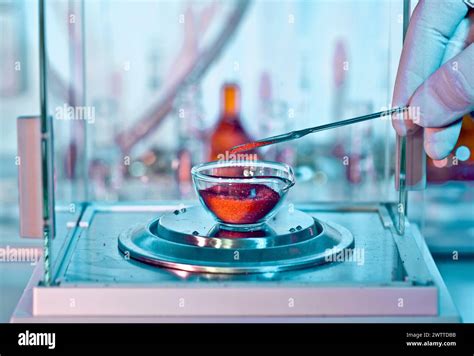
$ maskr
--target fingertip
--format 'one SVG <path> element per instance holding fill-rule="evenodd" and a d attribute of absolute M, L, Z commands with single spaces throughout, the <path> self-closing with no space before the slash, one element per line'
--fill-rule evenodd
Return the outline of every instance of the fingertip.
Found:
<path fill-rule="evenodd" d="M 405 127 L 399 123 L 393 120 L 392 121 L 392 125 L 396 132 L 399 136 L 405 136 L 407 132 Z"/>
<path fill-rule="evenodd" d="M 461 128 L 462 122 L 461 120 L 445 128 L 425 128 L 424 133 L 424 144 L 425 152 L 433 159 L 438 160 L 446 158 L 450 154 L 454 148 L 457 142 Z"/>
<path fill-rule="evenodd" d="M 408 130 L 407 129 L 406 121 L 403 113 L 397 112 L 393 114 L 392 115 L 392 125 L 395 130 L 396 130 L 397 134 L 401 136 L 405 136 L 406 135 Z"/>
<path fill-rule="evenodd" d="M 433 144 L 430 142 L 425 140 L 424 143 L 424 147 L 425 151 L 429 157 L 435 160 L 441 160 L 447 157 L 450 153 L 452 149 L 450 149 L 447 145 L 442 143 L 440 144 Z"/>
<path fill-rule="evenodd" d="M 394 113 L 392 116 L 392 124 L 394 128 L 400 136 L 404 136 L 412 134 L 416 132 L 420 128 L 415 123 L 413 119 L 417 117 L 412 114 L 412 110 L 409 106 L 407 109 L 401 112 Z"/>

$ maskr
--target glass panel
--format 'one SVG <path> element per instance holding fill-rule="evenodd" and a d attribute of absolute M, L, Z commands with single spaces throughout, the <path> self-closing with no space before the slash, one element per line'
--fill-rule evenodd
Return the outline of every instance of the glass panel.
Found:
<path fill-rule="evenodd" d="M 37 93 L 37 34 L 37 26 L 27 24 L 36 24 L 37 12 L 35 4 L 30 8 L 22 1 L 0 1 L 0 157 L 0 243 L 1 247 L 30 246 L 41 247 L 41 233 L 34 239 L 20 239 L 19 222 L 18 168 L 20 167 L 21 161 L 17 146 L 17 118 L 21 116 L 39 115 L 38 109 L 39 99 Z"/>
<path fill-rule="evenodd" d="M 44 19 L 44 60 L 40 49 L 40 74 L 44 75 L 40 87 L 40 97 L 42 85 L 44 85 L 44 98 L 41 109 L 43 120 L 51 125 L 48 131 L 53 139 L 51 146 L 46 141 L 43 145 L 43 160 L 47 160 L 48 170 L 43 166 L 43 184 L 47 176 L 52 186 L 48 186 L 47 200 L 54 203 L 54 233 L 44 237 L 47 239 L 45 254 L 45 283 L 53 282 L 63 256 L 74 232 L 83 208 L 83 202 L 87 201 L 86 192 L 86 173 L 87 162 L 85 154 L 86 150 L 86 122 L 80 116 L 85 105 L 84 96 L 84 50 L 82 1 L 58 1 L 40 1 L 40 44 L 42 36 L 41 25 Z M 48 157 L 50 146 L 52 154 Z"/>
<path fill-rule="evenodd" d="M 381 110 L 388 107 L 401 43 L 402 24 L 399 19 L 402 3 L 386 1 L 376 5 L 371 1 L 341 3 L 326 1 L 258 1 L 246 6 L 244 2 L 176 1 L 126 2 L 86 2 L 86 103 L 95 116 L 87 125 L 89 189 L 91 200 L 194 199 L 187 172 L 192 164 L 204 161 L 212 151 L 210 142 L 220 110 L 220 87 L 224 81 L 238 81 L 241 91 L 241 122 L 247 137 L 258 138 Z M 312 135 L 302 140 L 265 149 L 262 153 L 263 158 L 283 160 L 295 166 L 300 180 L 293 193 L 293 200 L 341 201 L 354 200 L 397 200 L 393 185 L 394 148 L 393 133 L 387 120 L 379 120 Z M 235 29 L 229 20 L 240 7 L 243 13 Z M 199 63 L 206 69 L 186 76 Z M 214 50 L 220 38 L 226 39 L 225 45 Z M 207 21 L 203 29 L 197 29 L 199 21 Z M 359 21 L 369 13 L 371 21 Z"/>
<path fill-rule="evenodd" d="M 192 186 L 190 170 L 193 165 L 225 156 L 234 144 L 387 109 L 390 104 L 395 75 L 402 43 L 403 20 L 403 1 L 92 1 L 47 1 L 45 11 L 47 59 L 47 105 L 54 129 L 54 145 L 56 206 L 67 218 L 57 219 L 58 231 L 66 225 L 70 234 L 84 202 L 152 201 L 157 204 L 164 201 L 183 202 L 196 199 Z M 395 137 L 389 119 L 385 118 L 311 135 L 300 140 L 263 149 L 257 153 L 258 158 L 286 162 L 294 168 L 297 182 L 287 197 L 293 203 L 313 201 L 324 202 L 399 201 L 394 185 Z M 55 274 L 64 248 L 65 234 L 57 234 L 49 252 Z M 223 83 L 230 83 L 234 90 L 222 91 Z"/>

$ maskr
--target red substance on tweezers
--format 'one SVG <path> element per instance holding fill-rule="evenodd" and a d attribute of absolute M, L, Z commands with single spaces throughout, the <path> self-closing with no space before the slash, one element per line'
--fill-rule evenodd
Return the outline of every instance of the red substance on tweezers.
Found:
<path fill-rule="evenodd" d="M 280 195 L 269 187 L 263 184 L 254 184 L 237 183 L 226 185 L 218 185 L 198 191 L 205 204 L 221 221 L 231 224 L 252 224 L 257 222 L 263 218 L 276 206 L 280 199 Z"/>
<path fill-rule="evenodd" d="M 250 151 L 260 147 L 272 144 L 275 141 L 262 141 L 260 142 L 252 142 L 237 146 L 231 149 L 230 154 L 234 154 L 242 152 Z"/>

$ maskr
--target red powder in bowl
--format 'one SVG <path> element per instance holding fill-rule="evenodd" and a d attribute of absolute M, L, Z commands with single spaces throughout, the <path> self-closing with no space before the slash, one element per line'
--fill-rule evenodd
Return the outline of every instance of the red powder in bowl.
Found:
<path fill-rule="evenodd" d="M 257 222 L 268 214 L 280 200 L 280 195 L 268 186 L 261 184 L 256 184 L 234 183 L 236 184 L 218 185 L 198 191 L 205 204 L 219 219 L 226 223 L 233 224 L 252 224 Z"/>

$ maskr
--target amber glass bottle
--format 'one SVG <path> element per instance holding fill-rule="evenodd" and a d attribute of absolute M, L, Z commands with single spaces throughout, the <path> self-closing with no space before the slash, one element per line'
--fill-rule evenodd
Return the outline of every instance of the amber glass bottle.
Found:
<path fill-rule="evenodd" d="M 215 127 L 210 136 L 210 141 L 209 160 L 211 161 L 225 159 L 229 159 L 229 155 L 228 151 L 233 147 L 240 144 L 246 143 L 251 141 L 250 137 L 245 131 L 241 122 L 240 111 L 240 89 L 238 85 L 234 83 L 226 83 L 222 86 L 221 93 L 221 110 L 219 118 Z M 256 152 L 248 152 L 248 154 L 253 154 Z"/>

